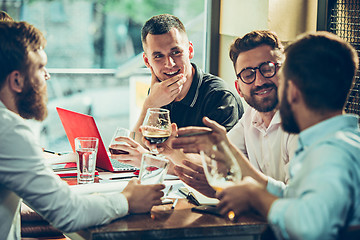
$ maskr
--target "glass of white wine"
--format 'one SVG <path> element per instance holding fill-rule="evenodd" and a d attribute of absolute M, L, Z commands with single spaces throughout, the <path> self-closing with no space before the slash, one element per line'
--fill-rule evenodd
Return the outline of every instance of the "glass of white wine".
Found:
<path fill-rule="evenodd" d="M 143 122 L 142 129 L 142 134 L 146 140 L 147 140 L 152 144 L 159 144 L 164 142 L 168 139 L 171 134 L 171 130 L 170 111 L 166 109 L 158 108 L 149 108 Z M 151 149 L 151 153 L 155 154 L 159 153 L 156 147 Z"/>
<path fill-rule="evenodd" d="M 221 191 L 226 188 L 234 185 L 240 182 L 242 178 L 242 175 L 240 167 L 236 159 L 231 151 L 229 147 L 223 140 L 219 142 L 211 145 L 212 144 L 207 145 L 200 153 L 204 170 L 205 175 L 208 182 L 211 187 L 217 191 Z M 233 221 L 235 218 L 235 214 L 232 210 L 228 214 L 228 218 Z"/>

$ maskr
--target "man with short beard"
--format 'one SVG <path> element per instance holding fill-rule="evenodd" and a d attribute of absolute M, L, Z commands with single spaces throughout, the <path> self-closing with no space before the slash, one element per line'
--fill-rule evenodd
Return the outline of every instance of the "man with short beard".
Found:
<path fill-rule="evenodd" d="M 20 206 L 22 198 L 32 208 L 55 227 L 62 231 L 71 232 L 92 226 L 105 224 L 117 218 L 123 217 L 129 213 L 137 213 L 148 212 L 153 205 L 161 204 L 162 190 L 165 186 L 161 184 L 151 185 L 140 185 L 138 180 L 131 180 L 122 193 L 117 193 L 106 195 L 79 195 L 71 191 L 67 184 L 58 177 L 44 161 L 44 155 L 31 130 L 24 119 L 44 120 L 47 114 L 46 104 L 47 100 L 46 82 L 51 77 L 45 67 L 48 58 L 44 50 L 46 41 L 41 32 L 31 25 L 25 22 L 0 22 L 0 217 L 1 221 L 0 230 L 0 239 L 20 239 Z"/>
<path fill-rule="evenodd" d="M 356 51 L 351 45 L 335 35 L 327 32 L 320 32 L 304 35 L 289 46 L 286 50 L 286 58 L 281 70 L 279 87 L 280 113 L 283 129 L 291 133 L 299 133 L 298 146 L 290 166 L 290 179 L 287 185 L 264 175 L 252 169 L 242 152 L 237 150 L 226 137 L 226 131 L 216 123 L 207 120 L 206 125 L 213 129 L 211 136 L 197 138 L 197 143 L 206 140 L 223 139 L 230 147 L 241 166 L 244 178 L 241 182 L 216 194 L 220 200 L 218 207 L 222 215 L 232 211 L 238 216 L 247 211 L 255 211 L 265 217 L 279 239 L 345 239 L 340 235 L 349 228 L 360 224 L 360 141 L 359 115 L 345 114 L 343 110 L 351 88 L 354 84 L 355 76 L 358 68 L 359 60 Z M 194 144 L 194 139 L 178 139 L 174 143 L 183 146 L 185 152 L 189 152 Z M 179 135 L 200 130 L 198 129 L 179 129 Z"/>
<path fill-rule="evenodd" d="M 284 51 L 283 46 L 275 33 L 265 30 L 261 31 L 253 31 L 243 36 L 236 39 L 231 46 L 229 54 L 234 66 L 236 77 L 235 86 L 239 94 L 249 105 L 239 122 L 228 132 L 228 136 L 231 142 L 239 149 L 243 152 L 253 166 L 261 172 L 275 179 L 286 183 L 289 178 L 289 173 L 288 169 L 290 160 L 296 150 L 297 142 L 297 135 L 286 133 L 281 127 L 281 121 L 278 109 L 278 72 L 284 59 Z M 199 177 L 200 168 L 189 161 L 184 160 L 183 164 L 189 168 L 176 167 L 176 172 L 183 181 L 196 188 L 205 184 L 195 179 Z M 213 191 L 209 190 L 202 192 L 210 197 Z"/>
<path fill-rule="evenodd" d="M 228 134 L 230 141 L 238 147 L 248 158 L 252 165 L 263 173 L 275 179 L 286 183 L 289 179 L 288 164 L 295 151 L 297 144 L 297 139 L 296 135 L 284 132 L 281 126 L 280 115 L 278 109 L 278 72 L 284 59 L 283 46 L 275 33 L 265 30 L 261 31 L 254 31 L 236 39 L 231 46 L 229 54 L 234 66 L 235 73 L 237 78 L 235 85 L 239 94 L 249 105 L 241 119 Z"/>

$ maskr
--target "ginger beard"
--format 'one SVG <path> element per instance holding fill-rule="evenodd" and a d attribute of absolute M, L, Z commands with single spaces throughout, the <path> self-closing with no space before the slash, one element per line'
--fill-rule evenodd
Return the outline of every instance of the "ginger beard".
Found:
<path fill-rule="evenodd" d="M 22 92 L 17 94 L 15 98 L 17 108 L 20 116 L 26 119 L 34 119 L 39 121 L 43 121 L 47 117 L 48 113 L 47 106 L 47 90 L 46 83 L 41 87 L 32 82 L 30 78 L 26 77 L 24 80 L 24 87 Z"/>

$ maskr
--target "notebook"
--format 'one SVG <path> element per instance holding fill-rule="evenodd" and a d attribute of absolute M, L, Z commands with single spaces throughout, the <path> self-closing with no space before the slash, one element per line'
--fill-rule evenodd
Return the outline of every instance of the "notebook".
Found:
<path fill-rule="evenodd" d="M 74 141 L 76 137 L 95 137 L 99 139 L 96 166 L 97 167 L 113 172 L 134 171 L 138 169 L 131 165 L 125 164 L 118 161 L 110 158 L 106 149 L 103 142 L 95 121 L 93 117 L 89 115 L 79 113 L 65 109 L 57 107 L 56 109 L 57 111 L 69 141 L 73 151 L 75 152 L 75 143 Z"/>

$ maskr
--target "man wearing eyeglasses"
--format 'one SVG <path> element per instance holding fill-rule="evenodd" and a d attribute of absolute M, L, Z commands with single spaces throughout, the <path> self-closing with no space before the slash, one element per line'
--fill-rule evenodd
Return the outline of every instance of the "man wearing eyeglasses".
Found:
<path fill-rule="evenodd" d="M 232 144 L 242 151 L 255 169 L 277 180 L 287 183 L 289 177 L 289 173 L 288 169 L 289 161 L 294 154 L 297 146 L 297 135 L 284 132 L 281 126 L 281 121 L 278 109 L 278 72 L 284 59 L 284 50 L 283 46 L 275 33 L 265 30 L 260 31 L 253 31 L 243 36 L 236 39 L 231 46 L 229 54 L 234 66 L 236 77 L 235 86 L 240 96 L 249 104 L 242 117 L 236 125 L 229 131 L 227 135 Z M 208 184 L 203 173 L 203 168 L 184 159 L 183 163 L 187 168 L 180 166 L 175 167 L 175 171 L 182 181 L 195 188 L 202 193 L 210 197 L 215 197 L 215 192 Z"/>
<path fill-rule="evenodd" d="M 229 139 L 246 155 L 253 166 L 270 177 L 285 182 L 289 179 L 288 168 L 289 159 L 293 154 L 297 146 L 296 135 L 285 133 L 281 127 L 281 122 L 278 110 L 278 72 L 284 59 L 284 53 L 283 46 L 275 33 L 266 30 L 262 31 L 254 31 L 236 39 L 230 48 L 229 54 L 234 66 L 236 77 L 235 86 L 239 94 L 249 105 L 241 119 L 228 134 Z"/>

